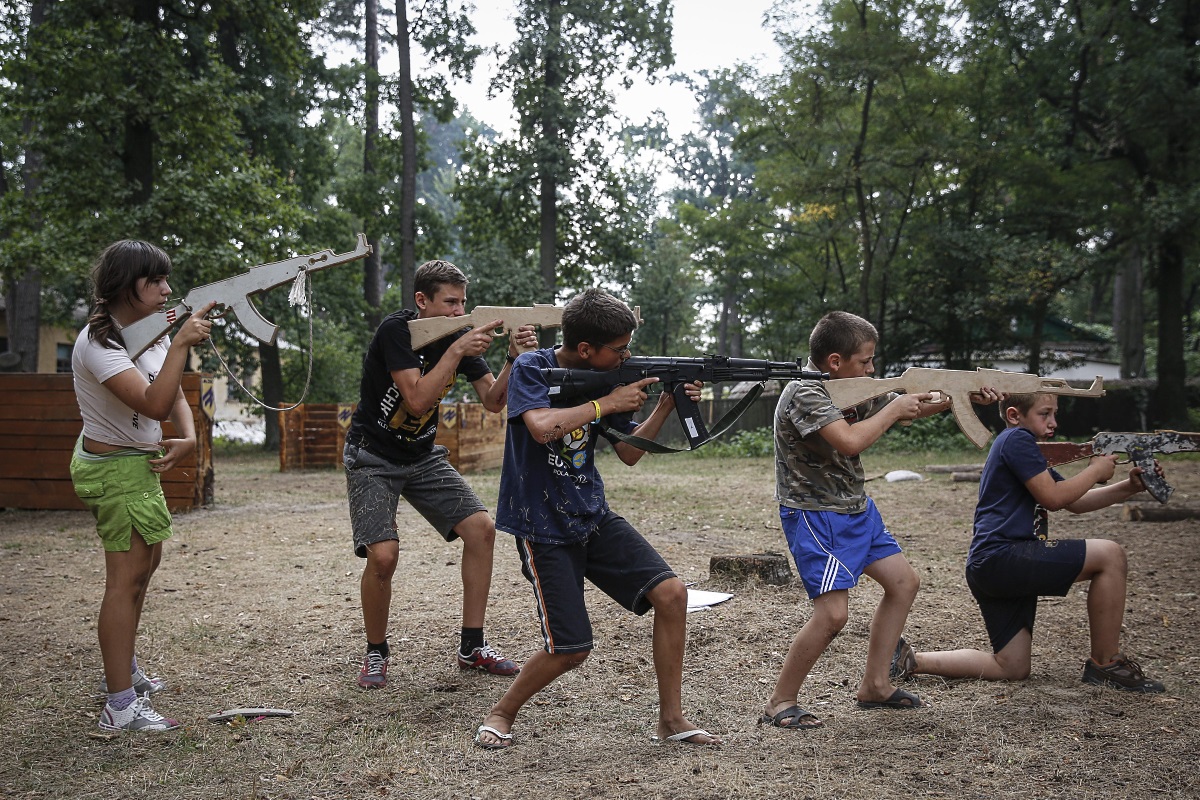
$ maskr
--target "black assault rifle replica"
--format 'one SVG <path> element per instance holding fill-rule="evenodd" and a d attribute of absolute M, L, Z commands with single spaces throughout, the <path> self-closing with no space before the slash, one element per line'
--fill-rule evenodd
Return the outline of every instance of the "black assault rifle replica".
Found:
<path fill-rule="evenodd" d="M 545 368 L 540 370 L 550 385 L 550 397 L 591 397 L 608 393 L 617 387 L 630 384 L 646 378 L 658 378 L 663 390 L 671 392 L 674 398 L 678 415 L 690 449 L 696 449 L 726 431 L 762 391 L 764 382 L 771 380 L 825 380 L 829 374 L 802 369 L 802 361 L 784 362 L 711 356 L 700 358 L 631 356 L 615 369 L 604 371 L 581 369 Z M 686 386 L 697 381 L 708 383 L 735 382 L 756 382 L 756 386 L 709 431 L 697 405 L 686 395 Z M 640 437 L 633 437 L 609 430 L 614 437 L 646 451 L 660 453 L 681 451 Z"/>
<path fill-rule="evenodd" d="M 372 251 L 364 234 L 359 233 L 355 250 L 338 254 L 329 249 L 251 268 L 247 271 L 216 282 L 193 288 L 177 306 L 142 319 L 124 328 L 121 333 L 131 360 L 136 360 L 152 345 L 196 310 L 213 301 L 217 303 L 209 317 L 220 317 L 231 312 L 247 332 L 265 344 L 275 344 L 278 327 L 264 317 L 250 300 L 250 296 L 293 281 L 307 273 L 365 258 Z"/>

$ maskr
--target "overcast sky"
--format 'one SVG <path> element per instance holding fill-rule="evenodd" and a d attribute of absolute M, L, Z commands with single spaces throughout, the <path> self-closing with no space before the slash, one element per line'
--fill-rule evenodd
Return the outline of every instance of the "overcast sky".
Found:
<path fill-rule="evenodd" d="M 692 74 L 702 70 L 715 70 L 748 62 L 766 73 L 777 72 L 781 53 L 770 32 L 763 27 L 764 16 L 776 0 L 677 0 L 674 4 L 673 47 L 677 61 L 671 71 Z M 634 122 L 642 122 L 656 109 L 664 110 L 673 134 L 679 134 L 696 123 L 694 98 L 686 88 L 663 81 L 651 85 L 640 79 L 631 90 L 617 92 L 617 111 Z M 487 99 L 487 88 L 497 68 L 495 56 L 488 54 L 480 58 L 473 81 L 454 85 L 454 93 L 461 106 L 478 119 L 501 131 L 511 131 L 515 125 L 511 105 L 503 97 L 492 100 Z M 509 45 L 513 39 L 513 0 L 477 0 L 477 9 L 472 18 L 477 32 L 476 43 L 484 47 L 500 44 Z M 386 62 L 380 65 L 386 71 L 392 67 Z"/>

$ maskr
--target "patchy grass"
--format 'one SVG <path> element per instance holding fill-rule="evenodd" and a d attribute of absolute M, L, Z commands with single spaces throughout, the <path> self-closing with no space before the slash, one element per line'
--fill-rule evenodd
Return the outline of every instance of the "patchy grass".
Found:
<path fill-rule="evenodd" d="M 1170 689 L 1163 697 L 1127 696 L 1078 682 L 1087 642 L 1084 589 L 1042 603 L 1034 643 L 1034 676 L 1016 685 L 920 679 L 914 687 L 934 705 L 919 712 L 864 712 L 853 704 L 879 588 L 867 579 L 851 595 L 851 619 L 801 690 L 801 702 L 826 720 L 824 729 L 796 734 L 755 725 L 790 641 L 812 609 L 800 586 L 733 585 L 708 578 L 711 556 L 785 549 L 773 500 L 772 459 L 650 456 L 632 470 L 605 455 L 602 464 L 611 505 L 641 529 L 684 579 L 700 587 L 734 591 L 734 600 L 690 617 L 683 696 L 689 717 L 726 738 L 722 749 L 653 745 L 656 690 L 650 660 L 651 616 L 635 618 L 589 589 L 597 649 L 585 665 L 552 684 L 524 710 L 515 727 L 518 745 L 508 752 L 487 753 L 471 746 L 473 730 L 507 681 L 458 671 L 450 659 L 460 621 L 459 546 L 443 542 L 409 507 L 400 508 L 401 562 L 393 588 L 391 685 L 379 693 L 360 692 L 354 684 L 363 646 L 357 583 L 363 563 L 352 554 L 341 470 L 279 473 L 276 455 L 241 449 L 216 453 L 216 505 L 180 516 L 147 600 L 138 650 L 141 661 L 170 682 L 155 708 L 186 723 L 183 730 L 163 735 L 109 737 L 98 731 L 100 662 L 94 622 L 103 588 L 103 559 L 85 512 L 0 512 L 1 709 L 7 744 L 0 753 L 0 795 L 21 798 L 478 798 L 580 795 L 613 798 L 906 797 L 1193 798 L 1200 789 L 1195 767 L 1200 740 L 1193 722 L 1200 707 L 1200 557 L 1194 523 L 1122 523 L 1118 509 L 1052 519 L 1056 537 L 1112 537 L 1130 553 L 1130 587 L 1124 646 Z M 987 645 L 983 627 L 961 577 L 977 486 L 938 475 L 921 482 L 870 482 L 871 493 L 924 583 L 905 633 L 918 649 Z M 519 660 L 539 646 L 530 594 L 508 537 L 498 536 L 488 639 Z M 937 463 L 980 463 L 982 452 L 889 453 L 864 459 L 868 476 Z M 1200 461 L 1164 459 L 1179 504 L 1200 498 Z M 297 716 L 215 726 L 205 717 L 227 707 L 290 707 Z M 495 508 L 498 475 L 492 472 L 469 476 L 486 504 Z"/>

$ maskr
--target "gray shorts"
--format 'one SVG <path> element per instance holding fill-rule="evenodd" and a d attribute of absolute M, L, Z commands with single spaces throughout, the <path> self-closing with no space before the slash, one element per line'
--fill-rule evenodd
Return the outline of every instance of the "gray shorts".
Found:
<path fill-rule="evenodd" d="M 398 539 L 395 516 L 401 495 L 448 541 L 458 538 L 453 528 L 467 518 L 486 509 L 467 483 L 445 458 L 448 451 L 445 447 L 435 446 L 427 457 L 415 463 L 397 464 L 380 457 L 363 448 L 347 442 L 344 448 L 343 461 L 346 470 L 349 505 L 355 552 L 359 557 L 366 558 L 368 545 L 381 541 Z"/>

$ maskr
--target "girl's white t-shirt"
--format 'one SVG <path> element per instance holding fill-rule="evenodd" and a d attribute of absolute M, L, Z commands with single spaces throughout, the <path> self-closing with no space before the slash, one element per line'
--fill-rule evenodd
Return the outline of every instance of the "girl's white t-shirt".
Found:
<path fill-rule="evenodd" d="M 158 450 L 162 435 L 161 423 L 128 407 L 102 384 L 106 380 L 129 369 L 136 369 L 152 384 L 165 361 L 170 341 L 164 336 L 148 349 L 135 363 L 124 348 L 108 348 L 90 339 L 86 325 L 76 339 L 72 353 L 72 367 L 74 387 L 83 422 L 83 433 L 88 439 L 116 446 L 132 447 L 148 451 Z"/>

